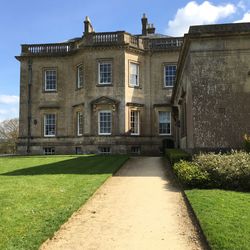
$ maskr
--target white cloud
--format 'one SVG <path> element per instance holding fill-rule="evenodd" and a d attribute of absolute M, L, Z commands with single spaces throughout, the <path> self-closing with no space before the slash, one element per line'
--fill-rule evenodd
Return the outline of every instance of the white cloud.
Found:
<path fill-rule="evenodd" d="M 205 1 L 199 5 L 195 1 L 191 1 L 183 8 L 178 9 L 174 19 L 168 22 L 167 34 L 175 36 L 181 36 L 186 33 L 191 25 L 196 25 L 211 24 L 215 23 L 219 20 L 227 17 L 231 15 L 236 12 L 237 7 L 236 9 L 235 5 L 229 3 L 225 5 L 215 5 L 209 2 L 210 1 Z"/>
<path fill-rule="evenodd" d="M 235 23 L 249 22 L 250 22 L 250 11 L 246 13 L 245 13 L 242 19 L 240 20 L 235 21 Z"/>
<path fill-rule="evenodd" d="M 14 95 L 0 95 L 0 104 L 15 104 L 19 102 L 19 97 Z"/>
<path fill-rule="evenodd" d="M 6 105 L 0 105 L 0 122 L 8 119 L 17 118 L 19 115 L 19 109 L 18 104 L 14 105 L 13 105 L 9 107 Z"/>

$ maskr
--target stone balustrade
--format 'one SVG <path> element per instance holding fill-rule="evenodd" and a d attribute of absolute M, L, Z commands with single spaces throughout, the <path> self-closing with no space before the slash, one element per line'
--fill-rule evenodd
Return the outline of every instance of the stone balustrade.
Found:
<path fill-rule="evenodd" d="M 148 48 L 153 50 L 156 49 L 156 50 L 161 49 L 159 50 L 163 49 L 180 48 L 182 46 L 183 42 L 183 38 L 182 37 L 178 38 L 170 37 L 168 38 L 160 38 L 152 39 L 148 40 Z"/>
<path fill-rule="evenodd" d="M 97 33 L 93 32 L 88 34 L 83 37 L 83 46 L 103 46 L 126 45 L 135 48 L 145 50 L 162 50 L 167 49 L 180 48 L 183 42 L 183 38 L 155 38 L 151 39 L 147 38 L 142 38 L 138 36 L 134 36 L 130 34 L 123 31 L 116 32 L 105 32 Z M 67 43 L 41 44 L 22 45 L 22 55 L 62 55 L 69 54 L 76 51 L 78 47 L 77 42 L 69 42 Z"/>
<path fill-rule="evenodd" d="M 54 44 L 42 44 L 22 45 L 22 55 L 39 55 L 62 54 L 66 54 L 70 53 L 75 50 L 75 44 L 73 43 L 56 43 Z"/>

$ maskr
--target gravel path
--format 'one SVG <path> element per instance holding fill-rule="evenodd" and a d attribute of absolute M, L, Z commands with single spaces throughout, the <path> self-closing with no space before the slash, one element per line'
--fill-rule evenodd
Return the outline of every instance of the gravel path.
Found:
<path fill-rule="evenodd" d="M 67 223 L 65 223 L 52 239 L 47 241 L 41 246 L 41 250 L 57 250 L 70 249 L 93 250 L 97 249 L 106 250 L 113 250 L 117 249 L 121 250 L 144 250 L 149 249 L 155 250 L 162 249 L 166 250 L 189 249 L 203 249 L 199 236 L 196 229 L 191 220 L 179 189 L 174 183 L 166 167 L 167 164 L 163 158 L 159 157 L 134 157 L 129 160 L 126 163 L 118 173 L 107 181 L 83 207 L 72 216 Z"/>

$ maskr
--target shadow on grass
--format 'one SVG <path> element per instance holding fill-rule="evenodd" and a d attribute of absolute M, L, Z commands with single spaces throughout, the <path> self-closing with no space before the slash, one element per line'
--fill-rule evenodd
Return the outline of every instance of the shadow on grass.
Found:
<path fill-rule="evenodd" d="M 42 175 L 65 174 L 79 174 L 83 175 L 106 174 L 112 174 L 117 171 L 126 159 L 125 157 L 113 156 L 106 157 L 106 156 L 86 156 L 84 157 L 79 157 L 67 160 L 46 164 L 41 165 L 27 168 L 20 169 L 13 171 L 1 174 L 1 175 L 6 176 L 15 176 L 36 175 Z"/>

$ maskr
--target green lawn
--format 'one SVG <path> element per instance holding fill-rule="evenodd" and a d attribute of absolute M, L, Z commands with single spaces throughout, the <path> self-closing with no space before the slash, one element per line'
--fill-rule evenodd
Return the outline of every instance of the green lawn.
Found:
<path fill-rule="evenodd" d="M 0 249 L 16 249 L 20 250 L 37 249 L 43 241 L 52 236 L 55 231 L 69 218 L 71 214 L 81 206 L 96 190 L 99 186 L 127 160 L 127 156 L 51 156 L 47 157 L 43 156 L 36 156 L 32 157 L 6 157 L 0 158 Z"/>
<path fill-rule="evenodd" d="M 250 193 L 246 193 L 220 190 L 204 190 L 194 189 L 185 191 L 197 216 L 212 249 L 217 250 L 250 250 Z"/>

